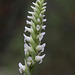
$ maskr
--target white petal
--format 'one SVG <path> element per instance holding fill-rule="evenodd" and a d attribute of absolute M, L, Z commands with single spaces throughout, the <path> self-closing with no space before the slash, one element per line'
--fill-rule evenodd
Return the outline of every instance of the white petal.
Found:
<path fill-rule="evenodd" d="M 41 56 L 35 56 L 35 60 L 38 62 L 43 60 L 42 59 L 45 57 L 45 54 Z"/>
<path fill-rule="evenodd" d="M 40 14 L 40 17 L 42 17 L 42 14 Z"/>
<path fill-rule="evenodd" d="M 45 17 L 45 15 L 42 16 Z"/>
<path fill-rule="evenodd" d="M 42 10 L 46 9 L 46 6 L 45 6 L 41 8 L 43 9 Z"/>
<path fill-rule="evenodd" d="M 36 25 L 38 26 L 36 27 L 38 32 L 40 29 L 40 25 Z"/>
<path fill-rule="evenodd" d="M 19 72 L 22 73 L 22 71 L 23 70 L 19 69 Z"/>
<path fill-rule="evenodd" d="M 36 3 L 32 2 L 35 6 L 39 7 L 40 6 Z"/>
<path fill-rule="evenodd" d="M 28 12 L 28 13 L 34 15 L 36 13 L 29 11 Z"/>
<path fill-rule="evenodd" d="M 43 14 L 46 10 L 45 8 L 42 12 L 41 10 L 41 14 Z"/>
<path fill-rule="evenodd" d="M 42 40 L 44 35 L 45 35 L 45 32 L 40 33 L 37 37 L 37 39 L 38 37 L 40 42 Z"/>
<path fill-rule="evenodd" d="M 34 7 L 32 6 L 31 6 L 32 9 L 36 11 L 38 10 Z"/>
<path fill-rule="evenodd" d="M 43 19 L 43 22 L 46 22 L 47 20 L 48 19 Z"/>
<path fill-rule="evenodd" d="M 31 16 L 27 16 L 27 18 L 32 19 L 34 18 Z"/>
<path fill-rule="evenodd" d="M 29 31 L 27 32 L 31 32 L 31 29 L 25 26 L 25 31 L 23 32 Z"/>
<path fill-rule="evenodd" d="M 46 47 L 46 43 L 45 43 L 41 45 L 38 45 L 36 48 L 36 50 L 40 51 L 38 50 L 41 50 L 42 53 L 44 50 L 45 45 Z"/>
<path fill-rule="evenodd" d="M 41 64 L 43 60 L 42 60 L 38 63 Z"/>
<path fill-rule="evenodd" d="M 31 40 L 31 38 L 27 36 L 24 34 L 23 34 L 25 38 L 26 41 L 30 42 Z"/>
<path fill-rule="evenodd" d="M 48 3 L 46 2 L 42 4 L 44 5 L 42 6 L 44 6 Z"/>
<path fill-rule="evenodd" d="M 46 26 L 47 25 L 43 25 L 42 28 L 43 29 L 45 30 Z"/>

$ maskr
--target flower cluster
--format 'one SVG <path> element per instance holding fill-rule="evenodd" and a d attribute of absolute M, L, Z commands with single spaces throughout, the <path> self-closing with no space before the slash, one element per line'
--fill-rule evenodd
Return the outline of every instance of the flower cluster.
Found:
<path fill-rule="evenodd" d="M 35 2 L 32 2 L 34 6 L 31 6 L 31 7 L 33 10 L 33 12 L 29 11 L 27 12 L 31 15 L 26 17 L 30 20 L 26 20 L 26 22 L 30 27 L 25 26 L 25 31 L 23 32 L 27 33 L 25 32 L 29 32 L 30 35 L 29 36 L 24 34 L 23 33 L 24 37 L 24 44 L 25 58 L 25 65 L 21 65 L 23 64 L 19 63 L 20 70 L 19 68 L 20 73 L 25 72 L 25 74 L 29 74 L 27 72 L 31 71 L 31 68 L 29 67 L 33 67 L 36 62 L 39 62 L 39 64 L 42 63 L 43 59 L 45 56 L 45 54 L 43 55 L 40 54 L 45 51 L 44 50 L 44 49 L 46 45 L 46 43 L 42 44 L 41 43 L 42 40 L 44 35 L 45 35 L 45 32 L 42 32 L 42 29 L 45 30 L 46 25 L 42 24 L 47 21 L 46 20 L 46 19 L 43 18 L 45 17 L 44 13 L 46 10 L 46 3 L 47 5 L 46 1 L 44 4 L 44 0 L 38 0 L 34 3 Z"/>

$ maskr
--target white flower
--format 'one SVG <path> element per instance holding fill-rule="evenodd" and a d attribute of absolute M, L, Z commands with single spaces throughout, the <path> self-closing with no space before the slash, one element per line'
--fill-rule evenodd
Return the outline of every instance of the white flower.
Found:
<path fill-rule="evenodd" d="M 27 16 L 27 18 L 32 19 L 34 18 L 31 16 Z"/>
<path fill-rule="evenodd" d="M 31 38 L 29 37 L 24 34 L 23 33 L 25 40 L 26 41 L 30 42 L 31 40 Z"/>
<path fill-rule="evenodd" d="M 25 53 L 25 55 L 29 55 L 29 53 L 28 49 L 24 49 Z"/>
<path fill-rule="evenodd" d="M 24 47 L 25 55 L 29 55 L 30 50 L 31 52 L 31 47 L 29 47 L 25 42 Z"/>
<path fill-rule="evenodd" d="M 45 57 L 45 54 L 41 56 L 35 56 L 35 60 L 40 63 L 39 64 L 42 63 L 43 60 L 42 60 Z M 40 61 L 40 62 L 39 61 Z"/>
<path fill-rule="evenodd" d="M 35 6 L 39 7 L 40 6 L 36 3 L 32 2 Z"/>
<path fill-rule="evenodd" d="M 45 32 L 40 33 L 37 37 L 37 39 L 38 37 L 40 42 L 42 40 L 44 35 L 45 35 Z"/>
<path fill-rule="evenodd" d="M 45 9 L 41 11 L 41 15 L 42 14 L 47 10 Z"/>
<path fill-rule="evenodd" d="M 42 4 L 44 5 L 42 6 L 44 6 L 48 3 L 46 2 Z"/>
<path fill-rule="evenodd" d="M 45 17 L 45 15 L 42 16 Z"/>
<path fill-rule="evenodd" d="M 46 45 L 46 43 L 45 43 L 41 45 L 38 45 L 36 48 L 37 51 L 41 50 L 41 52 L 44 52 L 44 48 Z"/>
<path fill-rule="evenodd" d="M 17 65 L 19 65 L 19 69 L 20 73 L 24 72 L 25 70 L 25 66 L 20 63 Z"/>
<path fill-rule="evenodd" d="M 26 23 L 30 25 L 31 25 L 31 22 L 27 20 L 26 19 Z"/>
<path fill-rule="evenodd" d="M 27 65 L 30 66 L 34 64 L 34 62 L 30 56 L 27 58 Z"/>
<path fill-rule="evenodd" d="M 30 14 L 35 15 L 35 13 L 30 11 L 27 12 Z"/>
<path fill-rule="evenodd" d="M 34 11 L 38 11 L 36 10 L 38 9 L 32 6 L 31 7 Z"/>
<path fill-rule="evenodd" d="M 46 6 L 45 6 L 41 8 L 43 9 L 42 10 L 46 9 Z"/>
<path fill-rule="evenodd" d="M 31 32 L 31 28 L 29 28 L 25 26 L 25 31 L 23 32 L 29 31 L 27 32 Z"/>
<path fill-rule="evenodd" d="M 42 28 L 43 29 L 45 30 L 46 26 L 47 25 L 43 25 Z"/>
<path fill-rule="evenodd" d="M 40 25 L 36 25 L 38 26 L 36 28 L 38 32 L 40 29 Z"/>
<path fill-rule="evenodd" d="M 43 22 L 46 22 L 47 20 L 48 19 L 43 19 Z"/>

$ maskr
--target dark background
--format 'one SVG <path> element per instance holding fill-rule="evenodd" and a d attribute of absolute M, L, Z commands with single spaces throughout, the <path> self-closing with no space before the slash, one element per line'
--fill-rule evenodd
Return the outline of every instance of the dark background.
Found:
<path fill-rule="evenodd" d="M 45 49 L 46 56 L 42 64 L 37 66 L 36 66 L 34 75 L 75 75 L 75 0 L 44 0 L 48 2 L 47 7 L 47 12 L 45 13 L 46 15 L 47 20 L 46 24 L 47 26 L 46 30 L 46 34 L 43 40 L 43 42 L 46 42 L 47 44 L 46 48 Z M 24 46 L 23 38 L 24 40 L 23 36 L 24 28 L 26 24 L 25 21 L 27 19 L 26 16 L 28 15 L 27 11 L 32 9 L 30 7 L 32 1 L 36 1 L 34 0 L 0 0 L 0 75 L 21 75 L 18 70 L 18 63 L 20 62 L 24 63 L 24 49 L 23 44 Z"/>

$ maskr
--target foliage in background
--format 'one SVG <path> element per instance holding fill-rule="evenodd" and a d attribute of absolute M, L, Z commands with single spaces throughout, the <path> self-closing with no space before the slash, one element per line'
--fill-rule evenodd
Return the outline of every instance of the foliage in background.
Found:
<path fill-rule="evenodd" d="M 46 16 L 48 20 L 47 22 L 47 26 L 46 31 L 47 33 L 43 41 L 46 41 L 47 45 L 45 52 L 46 52 L 47 56 L 45 59 L 44 63 L 41 66 L 39 70 L 37 70 L 35 74 L 38 75 L 75 75 L 74 71 L 75 69 L 75 60 L 74 62 L 75 56 L 75 4 L 75 0 L 45 0 L 48 2 L 47 9 L 47 16 Z M 31 1 L 25 0 L 0 0 L 0 75 L 20 75 L 18 71 L 18 66 L 16 65 L 20 60 L 24 63 L 22 58 L 24 57 L 23 52 L 23 34 L 25 22 L 27 13 L 26 11 L 30 8 L 27 7 L 32 4 L 30 3 L 35 0 L 29 0 Z M 38 66 L 37 67 L 38 69 Z"/>

